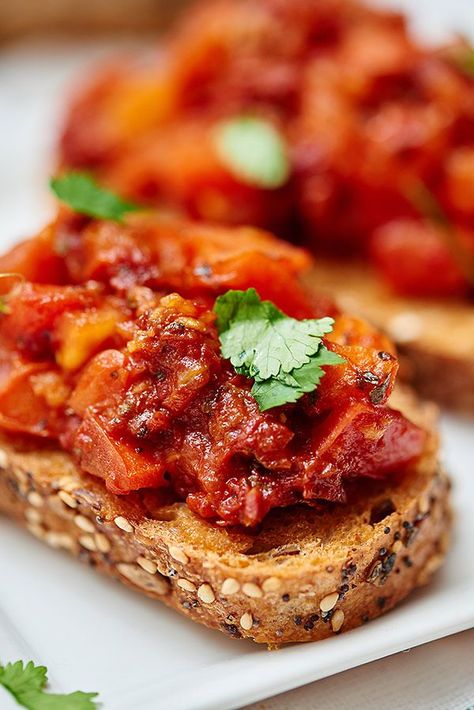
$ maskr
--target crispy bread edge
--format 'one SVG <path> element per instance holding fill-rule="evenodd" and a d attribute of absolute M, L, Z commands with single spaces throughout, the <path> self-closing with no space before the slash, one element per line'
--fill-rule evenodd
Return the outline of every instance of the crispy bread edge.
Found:
<path fill-rule="evenodd" d="M 36 537 L 55 548 L 65 550 L 100 571 L 153 598 L 157 598 L 197 622 L 219 630 L 235 638 L 246 638 L 275 647 L 284 643 L 318 640 L 358 626 L 392 608 L 415 588 L 426 583 L 441 564 L 448 546 L 451 523 L 449 479 L 437 463 L 437 436 L 432 435 L 426 454 L 406 479 L 375 488 L 356 504 L 331 508 L 322 514 L 307 507 L 275 511 L 257 534 L 223 529 L 196 518 L 183 503 L 149 511 L 145 498 L 135 495 L 120 497 L 108 493 L 101 481 L 80 473 L 66 453 L 0 435 L 0 510 L 27 528 Z M 345 522 L 357 506 L 359 511 L 350 524 Z M 339 538 L 333 540 L 333 527 Z"/>

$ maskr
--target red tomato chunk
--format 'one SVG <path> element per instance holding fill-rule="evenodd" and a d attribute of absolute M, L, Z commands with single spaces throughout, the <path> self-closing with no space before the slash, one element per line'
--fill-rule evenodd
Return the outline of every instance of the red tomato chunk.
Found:
<path fill-rule="evenodd" d="M 347 481 L 363 477 L 382 478 L 403 472 L 423 451 L 426 433 L 386 405 L 398 368 L 390 343 L 364 322 L 338 313 L 333 305 L 308 294 L 299 283 L 299 276 L 310 264 L 306 253 L 257 230 L 197 226 L 149 216 L 130 218 L 125 225 L 89 220 L 63 212 L 49 229 L 46 245 L 43 234 L 3 257 L 4 263 L 15 262 L 15 270 L 27 278 L 36 273 L 36 258 L 55 263 L 54 254 L 62 254 L 58 268 L 50 270 L 51 285 L 18 281 L 4 298 L 7 311 L 0 316 L 0 427 L 10 432 L 58 440 L 84 471 L 104 479 L 109 490 L 119 495 L 146 488 L 158 489 L 172 499 L 186 500 L 192 511 L 225 525 L 256 525 L 270 509 L 300 502 L 345 501 Z M 296 318 L 333 315 L 337 322 L 324 343 L 344 358 L 344 364 L 329 367 L 318 389 L 296 402 L 261 412 L 250 391 L 252 383 L 221 357 L 213 307 L 216 296 L 230 289 L 251 287 Z"/>

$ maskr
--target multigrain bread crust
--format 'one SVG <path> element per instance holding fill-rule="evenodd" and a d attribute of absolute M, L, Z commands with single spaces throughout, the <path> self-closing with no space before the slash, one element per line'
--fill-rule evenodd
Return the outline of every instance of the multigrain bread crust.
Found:
<path fill-rule="evenodd" d="M 335 298 L 343 310 L 361 315 L 386 332 L 397 345 L 401 355 L 401 377 L 414 386 L 422 396 L 433 400 L 447 407 L 474 414 L 474 304 L 468 301 L 441 299 L 420 299 L 399 297 L 389 291 L 370 266 L 359 262 L 346 263 L 319 258 L 307 278 L 307 283 L 312 287 Z"/>
<path fill-rule="evenodd" d="M 195 621 L 220 630 L 235 638 L 246 638 L 275 647 L 285 643 L 321 639 L 355 627 L 389 610 L 417 586 L 425 584 L 444 559 L 450 531 L 449 481 L 437 462 L 438 439 L 432 432 L 424 457 L 412 471 L 385 484 L 366 484 L 348 505 L 328 506 L 324 512 L 302 506 L 271 512 L 257 532 L 227 530 L 198 519 L 183 503 L 157 508 L 152 492 L 119 497 L 108 493 L 101 481 L 79 472 L 68 455 L 55 448 L 0 437 L 0 510 L 27 527 L 30 532 L 53 547 L 66 550 L 92 566 L 151 597 L 158 598 Z M 433 409 L 419 407 L 409 394 L 401 392 L 392 404 L 432 429 Z"/>

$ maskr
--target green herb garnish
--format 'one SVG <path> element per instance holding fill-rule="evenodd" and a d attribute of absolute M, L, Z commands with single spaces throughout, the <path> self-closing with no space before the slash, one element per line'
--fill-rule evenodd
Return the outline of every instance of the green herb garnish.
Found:
<path fill-rule="evenodd" d="M 30 661 L 25 666 L 22 660 L 14 663 L 9 663 L 4 666 L 0 665 L 0 684 L 11 694 L 18 704 L 30 710 L 95 710 L 98 706 L 92 699 L 97 697 L 97 693 L 86 693 L 78 691 L 66 695 L 62 694 L 50 694 L 45 691 L 45 687 L 48 681 L 46 666 L 36 666 Z"/>
<path fill-rule="evenodd" d="M 329 318 L 297 320 L 287 316 L 269 301 L 261 301 L 255 289 L 251 288 L 246 291 L 230 291 L 217 298 L 214 309 L 217 315 L 217 324 L 223 357 L 229 359 L 237 373 L 250 377 L 255 381 L 251 391 L 261 411 L 296 401 L 305 393 L 315 390 L 324 374 L 323 366 L 342 364 L 344 359 L 326 348 L 322 342 L 322 336 L 332 331 L 334 320 Z"/>
<path fill-rule="evenodd" d="M 268 189 L 275 189 L 284 185 L 288 180 L 290 173 L 290 166 L 284 141 L 277 129 L 269 122 L 263 119 L 248 117 L 237 117 L 223 122 L 217 126 L 215 133 L 216 146 L 219 156 L 228 169 L 238 178 L 249 184 Z"/>
<path fill-rule="evenodd" d="M 127 213 L 138 211 L 143 208 L 133 203 L 124 200 L 112 192 L 100 186 L 89 174 L 80 172 L 69 172 L 59 177 L 55 177 L 50 180 L 50 187 L 59 200 L 65 203 L 75 211 L 82 214 L 96 218 L 112 220 L 121 222 Z"/>

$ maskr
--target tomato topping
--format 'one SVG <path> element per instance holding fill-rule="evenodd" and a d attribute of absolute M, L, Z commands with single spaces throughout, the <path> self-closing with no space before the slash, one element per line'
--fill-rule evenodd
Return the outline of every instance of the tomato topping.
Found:
<path fill-rule="evenodd" d="M 446 233 L 447 227 L 414 220 L 399 220 L 390 223 L 376 231 L 373 236 L 371 247 L 374 261 L 387 281 L 401 294 L 424 296 L 466 296 L 469 290 L 463 270 L 455 261 L 445 239 L 459 240 L 459 235 Z M 474 258 L 474 247 L 472 253 Z"/>
<path fill-rule="evenodd" d="M 412 201 L 413 187 L 420 184 L 435 196 L 454 233 L 474 233 L 473 181 L 474 83 L 468 63 L 469 48 L 461 38 L 448 50 L 419 46 L 402 15 L 356 2 L 257 0 L 207 0 L 188 10 L 151 62 L 121 61 L 98 72 L 85 87 L 78 87 L 68 115 L 60 146 L 61 166 L 92 168 L 121 194 L 151 205 L 158 205 L 196 219 L 234 225 L 251 224 L 272 229 L 285 238 L 294 234 L 293 226 L 299 227 L 299 239 L 316 251 L 370 258 L 378 274 L 395 290 L 405 295 L 472 297 L 474 270 L 460 270 L 456 249 L 439 243 L 434 216 Z M 270 189 L 244 177 L 223 159 L 215 141 L 219 124 L 245 117 L 267 121 L 286 144 L 289 180 Z M 380 233 L 392 232 L 392 223 L 411 219 L 432 221 L 423 237 L 421 228 L 408 229 L 393 247 L 380 244 Z M 401 256 L 408 267 L 399 269 Z M 439 278 L 431 278 L 435 264 Z"/>
<path fill-rule="evenodd" d="M 62 244 L 65 285 L 49 285 L 27 282 L 13 285 L 0 318 L 0 427 L 11 432 L 57 440 L 85 472 L 102 479 L 115 495 L 153 487 L 172 499 L 185 500 L 195 513 L 224 525 L 256 526 L 272 508 L 294 504 L 346 501 L 350 481 L 367 477 L 382 478 L 405 471 L 424 449 L 426 433 L 386 405 L 398 370 L 391 343 L 363 321 L 339 313 L 333 304 L 306 293 L 298 277 L 311 264 L 306 253 L 255 229 L 226 229 L 160 219 L 150 215 L 130 217 L 126 224 L 77 219 L 64 211 L 50 228 L 53 240 Z M 294 402 L 261 411 L 251 391 L 252 380 L 237 371 L 222 355 L 213 307 L 218 294 L 254 286 L 262 298 L 270 298 L 287 314 L 299 319 L 334 315 L 334 327 L 323 344 L 343 359 L 327 367 L 318 387 Z M 41 252 L 32 241 L 29 255 Z"/>

